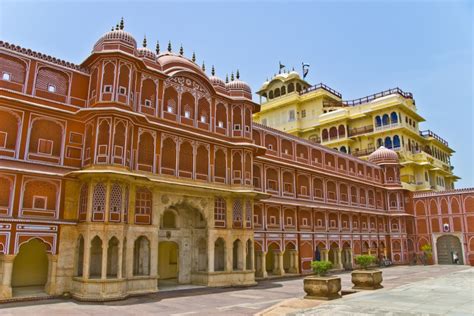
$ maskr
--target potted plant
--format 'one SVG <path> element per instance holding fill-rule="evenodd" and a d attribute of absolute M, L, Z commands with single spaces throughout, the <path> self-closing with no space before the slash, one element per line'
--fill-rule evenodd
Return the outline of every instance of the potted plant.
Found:
<path fill-rule="evenodd" d="M 432 255 L 432 248 L 430 244 L 425 244 L 421 246 L 421 250 L 423 251 L 423 255 L 422 260 L 423 264 L 426 265 L 430 263 L 431 263 Z"/>
<path fill-rule="evenodd" d="M 342 297 L 339 293 L 341 289 L 341 278 L 336 276 L 327 276 L 327 272 L 332 268 L 332 263 L 329 261 L 312 261 L 311 266 L 316 275 L 307 277 L 304 280 L 304 291 L 308 294 L 304 297 L 310 299 L 330 300 Z"/>
<path fill-rule="evenodd" d="M 360 289 L 373 290 L 378 289 L 383 287 L 381 284 L 383 280 L 382 275 L 382 271 L 375 269 L 368 269 L 375 263 L 376 257 L 369 255 L 361 255 L 355 257 L 355 263 L 361 267 L 361 269 L 353 271 L 351 275 L 352 279 L 352 283 L 354 284 L 353 289 Z"/>

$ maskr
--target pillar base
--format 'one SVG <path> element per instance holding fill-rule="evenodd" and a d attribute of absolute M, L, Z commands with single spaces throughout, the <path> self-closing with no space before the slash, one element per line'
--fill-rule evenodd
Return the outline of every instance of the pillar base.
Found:
<path fill-rule="evenodd" d="M 12 298 L 12 286 L 0 285 L 0 299 L 8 299 Z"/>

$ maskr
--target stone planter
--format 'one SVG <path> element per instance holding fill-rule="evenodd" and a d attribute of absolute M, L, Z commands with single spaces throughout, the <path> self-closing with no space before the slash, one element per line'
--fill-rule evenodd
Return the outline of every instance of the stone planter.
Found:
<path fill-rule="evenodd" d="M 354 284 L 353 289 L 373 290 L 383 288 L 381 284 L 383 280 L 382 275 L 382 271 L 378 270 L 357 270 L 352 272 L 351 277 L 352 275 L 352 283 Z"/>
<path fill-rule="evenodd" d="M 338 293 L 341 291 L 341 278 L 333 276 L 329 277 L 312 276 L 304 278 L 304 291 L 308 294 L 304 297 L 308 299 L 330 300 L 339 298 L 342 296 Z"/>

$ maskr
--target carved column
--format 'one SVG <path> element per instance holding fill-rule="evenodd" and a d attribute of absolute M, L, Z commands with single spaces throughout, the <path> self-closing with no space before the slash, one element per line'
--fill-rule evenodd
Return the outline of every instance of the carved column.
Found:
<path fill-rule="evenodd" d="M 343 249 L 339 248 L 337 250 L 337 266 L 340 270 L 341 269 L 343 268 L 342 259 L 342 250 Z"/>
<path fill-rule="evenodd" d="M 212 239 L 210 235 L 208 238 L 208 272 L 211 273 L 215 271 L 214 263 L 215 259 L 215 242 L 213 237 Z"/>
<path fill-rule="evenodd" d="M 0 299 L 4 299 L 11 298 L 12 296 L 12 289 L 11 284 L 12 276 L 13 264 L 15 257 L 15 255 L 2 255 L 2 262 L 3 260 L 2 269 L 2 280 L 0 284 Z"/>
<path fill-rule="evenodd" d="M 101 274 L 101 279 L 103 279 L 103 280 L 107 278 L 107 261 L 108 253 L 107 255 L 108 244 L 106 240 L 105 239 L 102 245 L 102 251 Z"/>
<path fill-rule="evenodd" d="M 47 282 L 45 286 L 45 291 L 49 294 L 51 295 L 56 294 L 56 275 L 58 256 L 56 255 L 49 254 L 47 255 L 48 259 L 48 278 Z"/>
<path fill-rule="evenodd" d="M 91 240 L 89 240 L 89 237 L 87 233 L 85 237 L 84 235 L 84 249 L 83 268 L 83 279 L 87 279 L 86 280 L 90 278 L 90 252 Z"/>

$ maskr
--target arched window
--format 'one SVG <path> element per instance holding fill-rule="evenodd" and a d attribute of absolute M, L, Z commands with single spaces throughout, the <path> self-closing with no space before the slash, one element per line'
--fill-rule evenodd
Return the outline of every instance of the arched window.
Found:
<path fill-rule="evenodd" d="M 375 121 L 375 123 L 376 127 L 380 127 L 382 125 L 382 121 L 380 116 L 376 116 Z"/>
<path fill-rule="evenodd" d="M 322 140 L 324 141 L 328 140 L 329 134 L 328 135 L 328 131 L 327 129 L 323 129 L 322 134 Z"/>
<path fill-rule="evenodd" d="M 146 237 L 142 236 L 135 241 L 134 246 L 134 253 L 133 260 L 134 258 L 133 271 L 133 275 L 149 275 L 150 271 L 150 242 Z"/>
<path fill-rule="evenodd" d="M 382 125 L 389 125 L 389 118 L 388 114 L 384 114 L 382 118 Z"/>
<path fill-rule="evenodd" d="M 345 146 L 341 146 L 340 149 L 341 152 L 346 153 L 347 153 L 347 150 Z"/>
<path fill-rule="evenodd" d="M 281 88 L 281 95 L 285 95 L 286 93 L 286 88 L 287 87 L 283 86 Z"/>
<path fill-rule="evenodd" d="M 175 175 L 176 163 L 176 145 L 175 141 L 171 138 L 167 138 L 162 141 L 161 155 L 161 173 L 165 174 L 174 175 Z M 162 154 L 165 153 L 167 154 Z"/>
<path fill-rule="evenodd" d="M 214 167 L 214 181 L 224 183 L 226 182 L 226 172 L 227 168 L 226 161 L 226 155 L 224 151 L 225 150 L 219 149 L 215 152 Z"/>
<path fill-rule="evenodd" d="M 395 124 L 398 123 L 398 116 L 396 112 L 392 112 L 390 115 L 391 120 L 391 124 Z"/>
<path fill-rule="evenodd" d="M 102 221 L 104 220 L 104 216 L 106 200 L 106 189 L 103 183 L 99 183 L 94 187 L 93 198 L 92 210 L 93 214 L 93 220 L 98 221 Z"/>
<path fill-rule="evenodd" d="M 396 134 L 393 138 L 393 148 L 400 148 L 400 137 L 397 135 Z"/>
<path fill-rule="evenodd" d="M 82 184 L 80 193 L 79 202 L 79 220 L 82 221 L 86 220 L 87 209 L 88 195 L 88 185 L 89 184 L 85 183 L 83 184 Z"/>
<path fill-rule="evenodd" d="M 345 137 L 345 126 L 343 125 L 339 125 L 338 130 L 338 136 L 341 137 Z"/>
<path fill-rule="evenodd" d="M 385 147 L 389 149 L 393 148 L 392 147 L 392 142 L 391 138 L 387 136 L 385 139 Z"/>
<path fill-rule="evenodd" d="M 290 83 L 288 86 L 288 93 L 290 93 L 294 91 L 295 90 L 294 85 L 294 83 Z"/>
<path fill-rule="evenodd" d="M 193 147 L 189 142 L 185 141 L 183 142 L 182 142 L 180 146 L 179 161 L 179 175 L 180 177 L 184 177 L 191 178 L 193 175 Z"/>
<path fill-rule="evenodd" d="M 122 190 L 121 186 L 117 183 L 113 183 L 110 193 L 109 210 L 109 220 L 112 221 L 116 222 L 120 221 L 122 205 Z"/>
<path fill-rule="evenodd" d="M 382 138 L 378 138 L 380 139 L 377 139 L 377 148 L 383 146 L 384 144 L 384 142 Z"/>

